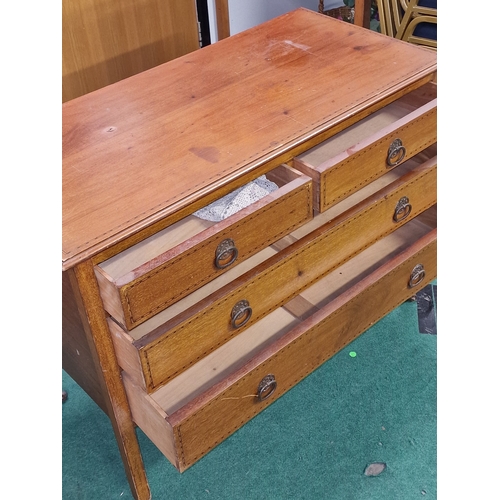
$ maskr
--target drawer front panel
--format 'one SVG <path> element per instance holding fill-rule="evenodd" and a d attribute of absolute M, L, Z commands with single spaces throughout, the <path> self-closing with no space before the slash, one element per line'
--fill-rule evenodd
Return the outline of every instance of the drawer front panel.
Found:
<path fill-rule="evenodd" d="M 307 173 L 315 179 L 314 194 L 315 192 L 314 208 L 319 212 L 323 212 L 356 191 L 360 189 L 393 168 L 422 151 L 437 141 L 437 98 L 360 142 L 352 147 L 314 167 L 303 164 L 297 158 L 294 162 L 294 167 Z"/>
<path fill-rule="evenodd" d="M 180 470 L 187 468 L 270 404 L 398 305 L 410 297 L 436 277 L 436 260 L 437 234 L 435 230 L 416 243 L 299 325 L 268 349 L 253 359 L 229 379 L 223 381 L 185 408 L 178 411 L 168 418 L 173 428 Z M 273 375 L 277 385 L 271 384 L 267 392 L 268 397 L 261 402 L 258 397 L 259 384 L 269 375 Z M 409 287 L 410 276 L 417 265 L 423 265 L 426 277 L 414 287 Z"/>
<path fill-rule="evenodd" d="M 325 210 L 383 174 L 392 167 L 388 165 L 388 159 L 390 148 L 399 140 L 401 144 L 400 148 L 405 148 L 404 159 L 410 158 L 437 141 L 437 111 L 436 100 L 414 113 L 410 120 L 404 119 L 405 124 L 396 123 L 394 129 L 354 154 L 350 152 L 348 157 L 324 173 L 320 182 L 321 202 L 320 212 Z"/>
<path fill-rule="evenodd" d="M 301 176 L 285 186 L 227 219 L 204 231 L 199 235 L 176 247 L 161 258 L 167 261 L 158 266 L 158 257 L 120 279 L 117 283 L 111 284 L 98 269 L 97 276 L 102 288 L 106 288 L 107 292 L 101 294 L 106 308 L 115 319 L 127 329 L 131 330 L 164 309 L 210 281 L 238 263 L 246 259 L 303 224 L 312 218 L 312 181 L 305 176 Z M 109 287 L 115 288 L 110 292 Z"/>
<path fill-rule="evenodd" d="M 198 304 L 186 314 L 187 318 L 181 322 L 169 322 L 135 344 L 139 349 L 147 390 L 153 391 L 209 353 L 275 309 L 279 307 L 325 275 L 417 215 L 436 203 L 436 177 L 437 167 L 434 159 L 427 162 L 337 218 L 308 235 Z M 397 205 L 405 198 L 411 202 L 411 213 L 403 220 L 395 223 L 394 216 Z M 234 314 L 235 306 L 244 302 L 252 310 L 249 318 L 243 307 L 241 314 L 243 325 L 235 327 L 231 319 Z M 406 215 L 403 208 L 402 216 Z"/>

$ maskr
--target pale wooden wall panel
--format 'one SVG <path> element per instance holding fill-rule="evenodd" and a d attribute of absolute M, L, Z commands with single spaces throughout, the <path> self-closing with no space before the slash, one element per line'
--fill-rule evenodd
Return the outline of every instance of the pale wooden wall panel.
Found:
<path fill-rule="evenodd" d="M 62 9 L 62 98 L 63 102 L 97 89 L 185 54 L 199 48 L 199 40 L 195 0 L 63 0 Z"/>

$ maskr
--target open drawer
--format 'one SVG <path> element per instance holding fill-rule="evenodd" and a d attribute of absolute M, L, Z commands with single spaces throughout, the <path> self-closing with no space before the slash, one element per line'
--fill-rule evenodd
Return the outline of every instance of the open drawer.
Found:
<path fill-rule="evenodd" d="M 322 212 L 426 148 L 437 141 L 437 85 L 431 82 L 402 97 L 344 130 L 338 134 L 293 159 L 293 166 L 311 177 L 314 182 L 314 208 L 316 212 Z"/>
<path fill-rule="evenodd" d="M 127 330 L 131 330 L 169 306 L 290 232 L 312 218 L 312 184 L 310 178 L 284 164 L 266 174 L 267 179 L 278 186 L 277 190 L 219 222 L 213 222 L 191 215 L 96 266 L 95 271 L 106 311 Z"/>
<path fill-rule="evenodd" d="M 149 394 L 135 383 L 127 373 L 122 374 L 134 421 L 156 445 L 175 467 L 182 471 L 191 465 L 381 318 L 436 277 L 436 248 L 437 244 L 436 211 L 433 207 L 368 248 L 287 303 L 203 359 L 159 389 Z"/>
<path fill-rule="evenodd" d="M 356 195 L 353 200 L 346 199 L 342 206 L 344 211 L 340 214 L 324 212 L 325 221 L 319 216 L 232 270 L 226 282 L 222 276 L 157 315 L 131 332 L 126 332 L 110 317 L 108 322 L 119 364 L 133 378 L 134 383 L 151 393 L 239 334 L 287 302 L 327 274 L 387 235 L 404 225 L 437 202 L 436 188 L 437 166 L 434 157 L 421 164 L 415 158 L 413 168 L 409 168 L 410 163 L 403 168 L 394 170 Z M 365 198 L 357 202 L 358 195 Z M 354 204 L 347 208 L 349 202 Z"/>

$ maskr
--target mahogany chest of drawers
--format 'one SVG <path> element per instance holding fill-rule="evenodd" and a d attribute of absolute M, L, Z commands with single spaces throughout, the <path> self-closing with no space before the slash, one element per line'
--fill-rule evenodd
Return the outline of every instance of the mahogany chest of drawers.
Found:
<path fill-rule="evenodd" d="M 213 45 L 64 104 L 63 117 L 63 367 L 110 416 L 134 497 L 149 499 L 149 489 L 134 429 L 138 425 L 178 470 L 183 471 L 403 301 L 436 277 L 436 144 L 436 54 L 430 51 L 301 8 Z M 218 200 L 228 200 L 263 176 L 274 188 L 215 221 L 200 217 L 199 210 Z"/>

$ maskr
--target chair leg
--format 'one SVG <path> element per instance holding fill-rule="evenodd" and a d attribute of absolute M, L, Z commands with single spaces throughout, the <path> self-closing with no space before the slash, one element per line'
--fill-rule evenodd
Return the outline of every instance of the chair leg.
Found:
<path fill-rule="evenodd" d="M 368 29 L 370 28 L 371 0 L 355 0 L 354 17 L 354 24 Z"/>

